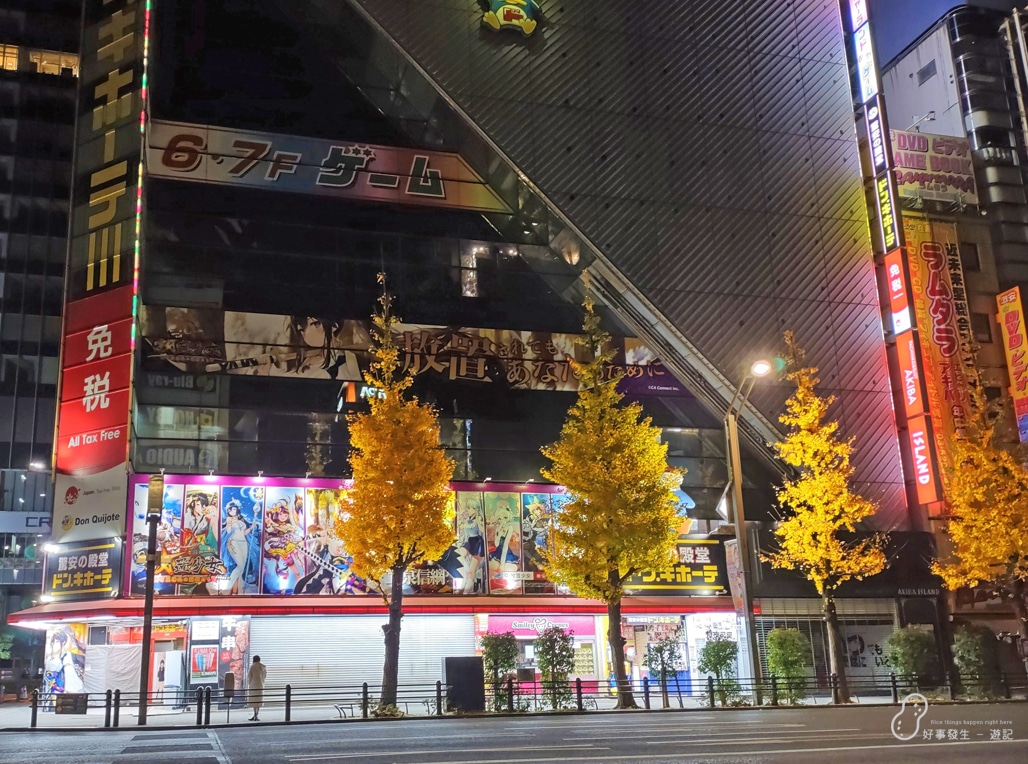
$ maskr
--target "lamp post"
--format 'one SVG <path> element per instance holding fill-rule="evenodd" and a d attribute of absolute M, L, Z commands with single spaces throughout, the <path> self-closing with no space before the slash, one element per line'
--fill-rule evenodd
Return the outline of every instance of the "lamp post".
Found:
<path fill-rule="evenodd" d="M 751 595 L 751 567 L 746 532 L 743 502 L 741 458 L 738 431 L 738 413 L 742 411 L 757 379 L 766 376 L 772 369 L 771 363 L 765 360 L 759 360 L 754 363 L 734 395 L 726 412 L 724 420 L 728 474 L 731 488 L 730 495 L 731 518 L 733 522 L 739 562 L 739 571 L 742 582 L 743 620 L 749 647 L 751 677 L 756 684 L 761 675 Z"/>
<path fill-rule="evenodd" d="M 151 662 L 150 658 L 154 596 L 154 582 L 157 553 L 157 527 L 161 517 L 163 506 L 164 482 L 163 471 L 161 475 L 150 476 L 148 490 L 147 517 L 148 531 L 145 570 L 145 595 L 140 684 L 138 711 L 138 724 L 145 727 L 147 720 L 148 698 Z"/>

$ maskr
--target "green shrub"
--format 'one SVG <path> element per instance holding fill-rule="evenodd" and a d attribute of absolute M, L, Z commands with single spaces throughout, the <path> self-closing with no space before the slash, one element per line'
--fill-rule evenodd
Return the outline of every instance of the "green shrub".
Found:
<path fill-rule="evenodd" d="M 806 696 L 807 667 L 811 665 L 811 645 L 806 636 L 797 629 L 777 628 L 769 632 L 767 638 L 767 660 L 770 673 L 776 677 L 780 694 L 788 704 L 796 704 Z"/>
<path fill-rule="evenodd" d="M 535 655 L 546 700 L 553 709 L 567 708 L 571 706 L 572 693 L 569 682 L 570 675 L 574 668 L 574 656 L 573 633 L 555 626 L 546 629 L 534 642 Z"/>
<path fill-rule="evenodd" d="M 912 684 L 916 678 L 917 686 L 933 686 L 937 684 L 939 663 L 936 641 L 933 633 L 917 626 L 907 626 L 893 632 L 886 641 L 887 655 L 892 667 L 905 683 Z"/>
<path fill-rule="evenodd" d="M 722 633 L 707 631 L 707 640 L 700 652 L 700 660 L 698 666 L 699 671 L 714 675 L 716 694 L 722 706 L 726 706 L 736 701 L 740 694 L 740 686 L 736 678 L 736 665 L 738 654 L 738 644 Z"/>
<path fill-rule="evenodd" d="M 520 655 L 518 644 L 514 633 L 509 631 L 504 633 L 486 633 L 481 639 L 485 676 L 492 689 L 493 710 L 499 711 L 508 709 L 509 695 L 508 681 L 514 678 Z"/>
<path fill-rule="evenodd" d="M 990 696 L 994 694 L 993 684 L 998 676 L 998 644 L 994 633 L 988 627 L 976 625 L 964 625 L 955 632 L 953 642 L 953 655 L 954 661 L 969 695 Z"/>

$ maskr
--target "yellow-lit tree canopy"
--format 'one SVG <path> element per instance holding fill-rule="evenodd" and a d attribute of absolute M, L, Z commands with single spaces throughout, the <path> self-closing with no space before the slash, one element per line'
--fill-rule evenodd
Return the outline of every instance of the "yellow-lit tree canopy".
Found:
<path fill-rule="evenodd" d="M 395 707 L 403 596 L 403 576 L 412 564 L 438 560 L 454 541 L 452 494 L 447 487 L 453 476 L 454 465 L 440 445 L 437 414 L 431 407 L 405 395 L 413 378 L 399 371 L 399 353 L 393 338 L 393 330 L 400 320 L 391 314 L 391 298 L 385 288 L 383 274 L 378 277 L 384 288 L 373 322 L 373 361 L 364 381 L 379 392 L 370 399 L 370 411 L 348 417 L 353 487 L 349 494 L 349 512 L 337 523 L 336 532 L 353 558 L 352 571 L 378 584 L 389 606 L 389 623 L 383 627 L 385 634 L 385 658 L 380 708 Z"/>
<path fill-rule="evenodd" d="M 543 552 L 543 566 L 551 580 L 569 587 L 576 595 L 598 599 L 607 604 L 609 619 L 608 637 L 619 689 L 619 707 L 636 707 L 624 666 L 624 640 L 621 634 L 621 601 L 627 579 L 645 569 L 665 569 L 672 564 L 679 520 L 677 499 L 674 492 L 681 476 L 667 470 L 666 445 L 660 443 L 660 434 L 637 404 L 621 405 L 622 396 L 616 389 L 618 378 L 604 380 L 605 365 L 612 357 L 601 350 L 609 338 L 603 332 L 591 298 L 586 297 L 584 333 L 594 356 L 590 363 L 571 362 L 581 382 L 577 399 L 570 409 L 558 441 L 542 450 L 553 466 L 541 472 L 547 480 L 565 486 L 571 500 L 556 514 L 549 542 Z"/>
<path fill-rule="evenodd" d="M 813 583 L 821 597 L 826 620 L 829 624 L 831 669 L 839 678 L 839 693 L 844 702 L 849 700 L 841 632 L 835 606 L 835 592 L 844 582 L 877 574 L 886 567 L 885 538 L 878 534 L 858 539 L 841 535 L 855 532 L 859 524 L 872 516 L 876 510 L 874 503 L 851 490 L 853 441 L 839 439 L 837 422 L 825 419 L 834 397 L 821 398 L 817 393 L 817 368 L 805 366 L 805 353 L 795 342 L 791 332 L 785 334 L 788 351 L 788 379 L 797 386 L 779 420 L 789 428 L 784 441 L 774 444 L 780 458 L 800 472 L 797 478 L 786 481 L 776 494 L 785 513 L 775 532 L 777 548 L 763 557 L 774 567 L 799 571 Z"/>
<path fill-rule="evenodd" d="M 1012 600 L 1020 621 L 1021 636 L 1028 639 L 1028 613 L 1026 609 L 1026 582 L 1028 578 L 1028 473 L 1009 448 L 1003 448 L 997 435 L 997 423 L 1005 421 L 998 411 L 992 411 L 979 387 L 974 394 L 972 415 L 964 436 L 951 444 L 954 468 L 950 476 L 949 498 L 950 514 L 946 527 L 950 543 L 949 554 L 934 565 L 935 569 L 952 591 L 960 587 L 988 586 L 998 595 Z"/>

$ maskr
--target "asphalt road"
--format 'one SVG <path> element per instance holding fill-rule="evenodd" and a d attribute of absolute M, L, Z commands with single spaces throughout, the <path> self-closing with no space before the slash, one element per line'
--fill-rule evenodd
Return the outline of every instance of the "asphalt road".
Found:
<path fill-rule="evenodd" d="M 790 710 L 609 713 L 584 715 L 352 722 L 196 730 L 140 730 L 8 732 L 0 735 L 0 762 L 15 764 L 175 764 L 345 764 L 355 762 L 374 764 L 479 764 L 483 762 L 716 762 L 720 764 L 802 764 L 883 762 L 949 764 L 983 761 L 989 764 L 1025 764 L 1028 760 L 1028 703 L 930 707 L 914 731 L 913 709 L 905 710 L 899 730 L 912 738 L 901 742 L 892 733 L 896 707 L 862 707 Z"/>

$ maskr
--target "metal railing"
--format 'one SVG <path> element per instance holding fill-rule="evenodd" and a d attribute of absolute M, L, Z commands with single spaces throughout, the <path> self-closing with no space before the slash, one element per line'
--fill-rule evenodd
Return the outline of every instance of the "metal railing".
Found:
<path fill-rule="evenodd" d="M 471 701 L 460 697 L 457 687 L 439 682 L 398 686 L 395 709 L 379 709 L 380 686 L 367 684 L 264 689 L 260 705 L 264 721 L 289 723 L 293 721 L 367 719 L 389 716 L 441 716 L 445 714 L 493 713 L 587 712 L 613 710 L 619 700 L 612 684 L 577 678 L 566 682 L 518 681 L 511 677 L 484 686 L 484 695 L 472 693 Z M 758 681 L 708 677 L 687 680 L 670 676 L 666 684 L 646 678 L 629 682 L 637 707 L 649 710 L 842 703 L 837 677 L 832 675 L 825 678 L 763 679 Z M 898 704 L 908 693 L 919 692 L 930 701 L 1028 700 L 1028 682 L 1023 675 L 999 674 L 983 678 L 891 676 L 873 678 L 849 677 L 848 684 L 852 700 L 859 703 Z M 139 693 L 112 690 L 101 693 L 59 694 L 33 690 L 29 705 L 29 727 L 73 726 L 114 728 L 138 724 Z M 199 727 L 249 722 L 243 712 L 252 709 L 246 690 L 230 693 L 209 686 L 192 692 L 147 694 L 149 723 Z M 69 713 L 86 719 L 65 719 Z"/>

